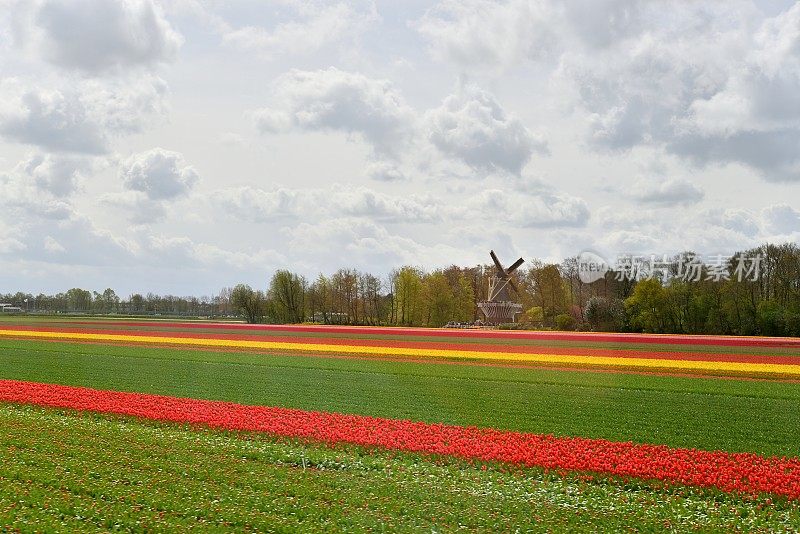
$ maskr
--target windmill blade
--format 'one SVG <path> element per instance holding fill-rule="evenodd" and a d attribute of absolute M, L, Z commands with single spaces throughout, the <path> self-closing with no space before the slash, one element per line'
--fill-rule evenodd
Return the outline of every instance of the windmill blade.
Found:
<path fill-rule="evenodd" d="M 507 274 L 501 263 L 499 261 L 496 255 L 493 250 L 490 250 L 490 255 L 495 265 L 498 270 L 502 275 L 506 275 Z"/>
<path fill-rule="evenodd" d="M 494 290 L 490 294 L 490 300 L 493 300 L 501 294 L 505 289 L 509 285 L 510 279 L 499 279 L 497 284 L 492 288 Z"/>
<path fill-rule="evenodd" d="M 524 258 L 520 258 L 515 262 L 508 268 L 506 272 L 509 274 L 513 272 L 520 266 L 524 263 Z"/>
<path fill-rule="evenodd" d="M 509 278 L 507 281 L 510 287 L 518 294 L 520 294 L 520 291 L 513 279 Z"/>

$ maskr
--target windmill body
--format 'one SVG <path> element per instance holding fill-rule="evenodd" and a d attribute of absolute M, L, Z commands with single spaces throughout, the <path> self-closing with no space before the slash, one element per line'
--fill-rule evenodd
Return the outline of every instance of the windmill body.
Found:
<path fill-rule="evenodd" d="M 489 281 L 488 296 L 486 301 L 477 304 L 489 324 L 495 324 L 515 322 L 516 317 L 522 310 L 522 306 L 511 299 L 510 290 L 518 294 L 518 289 L 511 275 L 524 261 L 521 257 L 507 269 L 500 263 L 494 251 L 489 252 L 495 266 L 495 272 Z"/>

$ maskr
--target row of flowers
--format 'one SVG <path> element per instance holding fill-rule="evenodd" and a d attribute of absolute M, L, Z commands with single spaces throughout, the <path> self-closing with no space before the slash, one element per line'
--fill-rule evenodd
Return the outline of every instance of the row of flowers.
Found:
<path fill-rule="evenodd" d="M 516 352 L 513 345 L 502 351 L 471 350 L 465 343 L 464 348 L 439 349 L 435 348 L 395 346 L 392 342 L 371 346 L 290 341 L 275 341 L 266 336 L 262 339 L 233 339 L 226 337 L 196 337 L 181 333 L 176 335 L 144 334 L 121 331 L 76 331 L 68 329 L 19 328 L 0 329 L 0 336 L 63 341 L 125 343 L 137 343 L 268 351 L 289 351 L 293 353 L 310 354 L 316 353 L 365 357 L 444 359 L 450 361 L 480 360 L 505 363 L 516 362 L 525 364 L 608 369 L 626 369 L 634 371 L 668 371 L 686 373 L 706 373 L 735 376 L 774 376 L 782 378 L 800 376 L 800 360 L 795 356 L 719 356 L 696 354 L 659 356 L 646 353 L 619 353 L 615 355 L 589 354 L 572 354 L 568 348 L 562 353 Z"/>
<path fill-rule="evenodd" d="M 180 340 L 205 340 L 228 341 L 231 347 L 236 347 L 239 341 L 253 341 L 255 346 L 280 344 L 313 351 L 317 347 L 329 352 L 339 347 L 348 352 L 359 350 L 368 353 L 388 347 L 395 349 L 409 349 L 415 353 L 428 353 L 432 356 L 442 356 L 438 353 L 457 351 L 472 354 L 477 358 L 484 354 L 490 357 L 496 354 L 593 356 L 598 357 L 704 361 L 780 364 L 792 365 L 800 363 L 800 356 L 781 354 L 753 354 L 738 352 L 725 352 L 718 349 L 712 352 L 686 351 L 662 351 L 644 350 L 640 344 L 630 348 L 603 348 L 579 346 L 564 347 L 560 346 L 522 345 L 494 342 L 490 340 L 463 342 L 453 340 L 437 341 L 411 341 L 391 339 L 344 337 L 305 337 L 293 335 L 271 335 L 216 333 L 185 331 L 134 331 L 117 328 L 93 328 L 22 326 L 15 326 L 2 329 L 10 335 L 16 333 L 23 337 L 30 331 L 45 336 L 58 337 L 58 334 L 88 334 L 101 338 L 105 336 L 124 336 L 131 341 L 139 340 L 156 341 L 160 338 L 176 338 Z"/>
<path fill-rule="evenodd" d="M 401 335 L 450 338 L 533 340 L 628 343 L 679 345 L 702 345 L 740 347 L 767 347 L 800 348 L 800 340 L 791 338 L 665 334 L 604 333 L 532 331 L 479 330 L 456 330 L 421 328 L 302 325 L 257 325 L 230 323 L 182 322 L 166 322 L 157 323 L 159 328 L 177 328 L 183 330 L 193 330 L 197 329 L 210 330 L 218 329 L 256 332 L 261 331 L 279 332 L 289 335 L 300 333 L 318 334 L 323 333 L 350 334 L 361 336 L 392 336 Z M 152 328 L 154 325 L 152 321 L 114 321 L 115 326 Z M 71 323 L 80 327 L 89 326 L 108 327 L 108 321 L 80 321 Z"/>
<path fill-rule="evenodd" d="M 259 406 L 248 406 L 225 402 L 178 398 L 156 395 L 97 390 L 87 388 L 7 380 L 0 380 L 0 401 L 127 415 L 165 421 L 206 425 L 223 429 L 265 432 L 286 437 L 307 438 L 329 443 L 345 442 L 359 445 L 454 456 L 489 461 L 497 461 L 544 468 L 659 480 L 749 494 L 771 493 L 800 499 L 800 458 L 765 457 L 755 454 L 675 448 L 665 446 L 572 437 L 563 437 L 370 417 Z"/>

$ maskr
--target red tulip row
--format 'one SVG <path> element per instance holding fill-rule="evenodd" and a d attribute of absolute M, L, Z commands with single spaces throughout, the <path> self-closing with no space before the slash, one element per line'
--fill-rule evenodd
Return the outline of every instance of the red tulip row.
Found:
<path fill-rule="evenodd" d="M 528 466 L 659 480 L 749 494 L 772 493 L 800 499 L 800 458 L 764 457 L 756 454 L 709 451 L 594 439 L 550 436 L 490 429 L 385 419 L 372 417 L 259 406 L 248 406 L 225 402 L 190 399 L 7 380 L 0 380 L 0 401 L 127 415 L 165 421 L 196 424 L 231 430 L 258 431 L 289 437 L 306 438 L 329 443 L 347 442 L 359 445 L 454 456 L 472 459 L 505 462 Z"/>

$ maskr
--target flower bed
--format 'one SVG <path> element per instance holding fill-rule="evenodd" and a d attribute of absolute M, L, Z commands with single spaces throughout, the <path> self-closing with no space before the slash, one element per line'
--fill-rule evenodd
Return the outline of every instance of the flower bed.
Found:
<path fill-rule="evenodd" d="M 181 398 L 8 380 L 0 380 L 0 401 L 125 415 L 165 421 L 205 425 L 221 429 L 265 432 L 286 437 L 305 438 L 330 443 L 346 442 L 359 445 L 454 456 L 479 460 L 507 462 L 525 466 L 661 480 L 674 483 L 717 488 L 726 491 L 753 494 L 767 492 L 795 499 L 800 498 L 800 459 L 769 457 L 748 453 L 672 448 L 666 446 L 573 437 L 562 437 L 478 428 L 259 406 L 248 406 L 225 402 Z"/>

